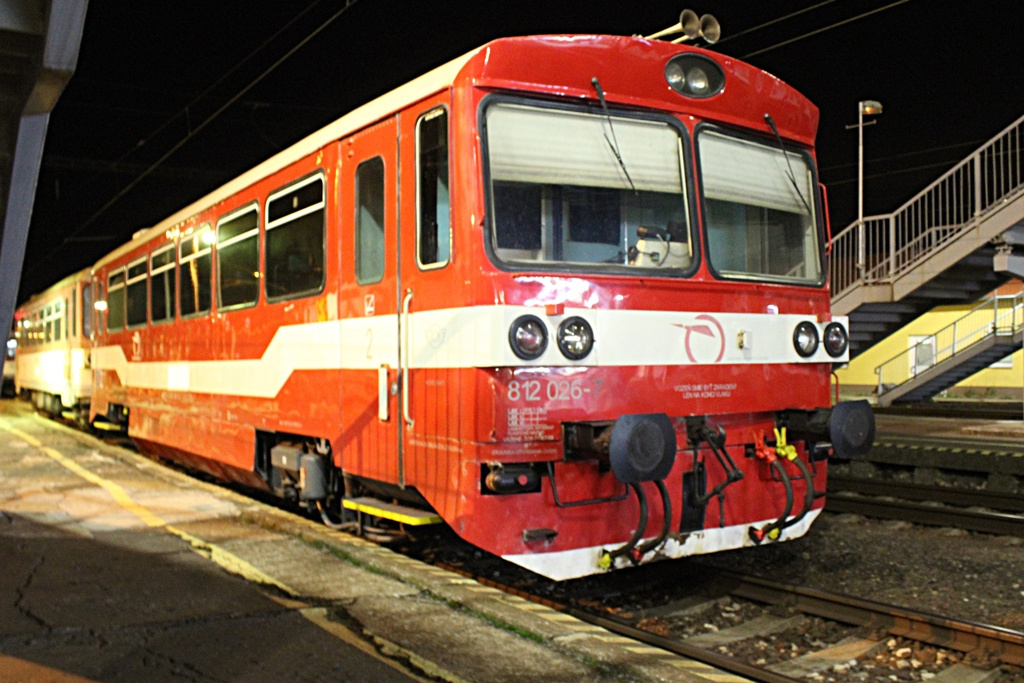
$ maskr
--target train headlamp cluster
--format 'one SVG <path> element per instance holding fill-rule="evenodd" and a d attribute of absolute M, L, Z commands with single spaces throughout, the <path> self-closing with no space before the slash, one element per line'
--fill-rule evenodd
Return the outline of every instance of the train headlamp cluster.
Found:
<path fill-rule="evenodd" d="M 848 334 L 843 325 L 837 322 L 830 322 L 824 329 L 821 341 L 816 324 L 809 321 L 802 321 L 795 327 L 793 335 L 793 344 L 796 351 L 802 358 L 807 358 L 813 355 L 818 349 L 820 341 L 828 355 L 834 358 L 842 356 L 846 351 L 849 343 Z"/>
<path fill-rule="evenodd" d="M 586 320 L 575 315 L 563 321 L 559 326 L 557 334 L 557 345 L 564 356 L 571 360 L 579 360 L 587 356 L 593 347 L 594 337 L 592 328 Z"/>
<path fill-rule="evenodd" d="M 849 340 L 847 331 L 842 324 L 835 322 L 831 322 L 825 328 L 823 334 L 823 342 L 826 352 L 832 357 L 840 357 L 847 349 Z"/>
<path fill-rule="evenodd" d="M 701 55 L 693 54 L 684 54 L 672 58 L 665 67 L 665 76 L 668 83 L 675 91 L 686 97 L 699 98 L 710 97 L 719 93 L 724 89 L 725 81 L 725 75 L 721 67 L 712 60 Z"/>
<path fill-rule="evenodd" d="M 509 335 L 510 346 L 515 354 L 523 360 L 534 360 L 540 357 L 547 348 L 548 336 L 544 323 L 537 317 L 533 315 L 523 315 L 516 319 L 510 328 Z"/>
<path fill-rule="evenodd" d="M 817 327 L 812 323 L 808 321 L 802 321 L 796 327 L 793 334 L 793 340 L 794 348 L 800 356 L 806 358 L 811 356 L 817 351 L 819 343 L 819 337 Z"/>
<path fill-rule="evenodd" d="M 524 315 L 517 318 L 512 324 L 509 330 L 509 343 L 516 356 L 524 360 L 535 360 L 545 353 L 548 343 L 548 331 L 543 321 L 535 315 Z M 583 317 L 573 316 L 566 319 L 559 325 L 556 336 L 556 344 L 563 355 L 570 360 L 581 360 L 590 354 L 594 344 L 594 334 L 591 326 Z"/>

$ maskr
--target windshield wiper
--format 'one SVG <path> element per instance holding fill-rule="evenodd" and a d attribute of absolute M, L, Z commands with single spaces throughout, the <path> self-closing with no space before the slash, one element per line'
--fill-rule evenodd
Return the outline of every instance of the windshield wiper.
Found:
<path fill-rule="evenodd" d="M 792 168 L 789 157 L 777 127 L 773 119 L 769 113 L 765 113 L 764 118 L 773 131 L 788 168 L 788 177 L 793 187 L 804 206 L 807 210 L 810 218 L 814 213 L 808 202 L 804 197 L 795 179 L 795 175 Z"/>
<path fill-rule="evenodd" d="M 604 92 L 596 76 L 592 78 L 592 82 L 600 101 L 612 135 L 610 140 L 607 133 L 603 133 L 605 139 L 614 155 L 630 186 L 634 193 L 638 194 L 635 186 L 625 165 L 620 153 L 612 122 L 605 98 Z"/>

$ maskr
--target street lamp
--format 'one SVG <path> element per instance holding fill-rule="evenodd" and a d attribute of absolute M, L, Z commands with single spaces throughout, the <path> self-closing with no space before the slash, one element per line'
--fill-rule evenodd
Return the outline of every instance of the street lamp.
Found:
<path fill-rule="evenodd" d="M 859 235 L 858 240 L 858 270 L 863 280 L 865 267 L 865 237 L 863 223 L 863 184 L 864 179 L 863 160 L 863 127 L 877 123 L 876 118 L 865 123 L 864 116 L 881 114 L 883 109 L 881 103 L 875 100 L 866 100 L 858 102 L 858 123 L 854 125 L 848 125 L 845 129 L 857 128 L 859 133 L 858 156 L 858 218 L 857 222 Z"/>

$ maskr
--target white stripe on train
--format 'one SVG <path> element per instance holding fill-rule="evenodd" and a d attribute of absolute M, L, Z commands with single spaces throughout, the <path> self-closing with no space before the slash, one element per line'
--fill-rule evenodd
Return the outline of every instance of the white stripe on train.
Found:
<path fill-rule="evenodd" d="M 279 327 L 260 359 L 147 361 L 146 328 L 135 331 L 137 357 L 129 359 L 120 345 L 103 346 L 92 350 L 93 368 L 115 372 L 124 387 L 267 398 L 276 396 L 293 372 L 301 370 L 376 370 L 383 365 L 399 368 L 399 334 L 407 344 L 402 360 L 411 369 L 495 367 L 621 367 L 638 366 L 845 362 L 849 354 L 831 359 L 821 346 L 810 358 L 801 358 L 793 348 L 793 332 L 799 321 L 814 321 L 821 337 L 826 323 L 816 322 L 812 316 L 658 311 L 568 309 L 557 315 L 547 315 L 544 308 L 505 306 L 478 306 L 356 318 Z M 508 343 L 509 328 L 518 316 L 532 314 L 545 321 L 550 341 L 540 358 L 527 362 L 514 355 Z M 594 329 L 595 349 L 584 360 L 572 361 L 561 355 L 554 338 L 560 322 L 573 315 L 585 318 Z M 845 317 L 832 319 L 846 325 Z"/>

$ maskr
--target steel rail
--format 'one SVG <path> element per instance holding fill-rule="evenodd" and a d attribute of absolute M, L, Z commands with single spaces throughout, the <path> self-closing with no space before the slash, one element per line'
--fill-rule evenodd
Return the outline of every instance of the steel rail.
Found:
<path fill-rule="evenodd" d="M 841 622 L 873 629 L 884 629 L 890 634 L 962 652 L 982 651 L 996 655 L 1004 662 L 1018 666 L 1024 665 L 1024 632 L 974 622 L 958 620 L 865 599 L 777 582 L 766 579 L 723 572 L 722 579 L 734 583 L 729 589 L 733 595 L 770 604 L 790 604 L 802 612 Z"/>
<path fill-rule="evenodd" d="M 896 519 L 924 525 L 950 527 L 971 531 L 1010 536 L 1024 537 L 1024 516 L 1005 513 L 976 511 L 930 505 L 923 503 L 893 500 L 872 497 L 837 494 L 828 496 L 825 510 L 832 512 L 849 513 L 887 519 Z"/>
<path fill-rule="evenodd" d="M 986 491 L 957 487 L 919 484 L 853 477 L 830 474 L 828 485 L 828 495 L 851 493 L 870 496 L 887 496 L 909 501 L 941 503 L 965 508 L 977 507 L 1004 512 L 1024 512 L 1024 495 L 996 493 Z"/>

